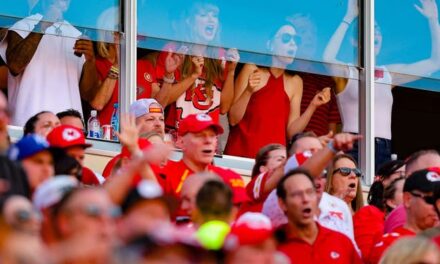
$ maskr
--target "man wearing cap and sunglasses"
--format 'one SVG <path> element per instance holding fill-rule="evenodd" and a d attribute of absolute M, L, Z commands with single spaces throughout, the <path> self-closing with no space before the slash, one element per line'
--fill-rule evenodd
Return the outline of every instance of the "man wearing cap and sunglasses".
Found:
<path fill-rule="evenodd" d="M 165 181 L 164 189 L 166 193 L 170 194 L 180 199 L 180 194 L 184 180 L 196 172 L 209 171 L 216 173 L 230 186 L 233 191 L 233 201 L 235 205 L 239 205 L 243 202 L 248 200 L 244 187 L 244 183 L 240 175 L 230 170 L 222 168 L 212 165 L 217 145 L 218 135 L 223 133 L 223 129 L 219 124 L 215 123 L 209 115 L 205 114 L 192 114 L 181 121 L 179 126 L 177 144 L 182 149 L 183 155 L 181 160 L 176 162 L 172 161 L 168 161 L 167 165 L 163 168 L 159 174 Z"/>
<path fill-rule="evenodd" d="M 439 218 L 435 209 L 435 198 L 434 194 L 435 190 L 439 188 L 440 184 L 440 168 L 427 168 L 429 169 L 420 170 L 413 173 L 406 179 L 403 189 L 403 205 L 407 214 L 406 221 L 404 226 L 395 228 L 391 233 L 384 234 L 380 241 L 374 245 L 370 255 L 369 263 L 378 263 L 381 257 L 388 247 L 389 247 L 397 240 L 402 237 L 409 236 L 413 236 L 422 231 L 435 226 L 439 225 Z"/>

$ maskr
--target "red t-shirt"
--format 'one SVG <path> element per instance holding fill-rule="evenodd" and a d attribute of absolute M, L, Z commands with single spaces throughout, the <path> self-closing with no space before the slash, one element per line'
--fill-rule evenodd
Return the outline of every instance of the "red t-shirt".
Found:
<path fill-rule="evenodd" d="M 165 167 L 160 170 L 158 178 L 161 178 L 165 181 L 163 186 L 165 193 L 166 193 L 175 197 L 179 199 L 183 183 L 187 177 L 188 177 L 195 173 L 182 161 L 168 161 Z M 213 165 L 208 165 L 208 171 L 214 172 L 222 178 L 224 182 L 230 186 L 233 192 L 233 200 L 234 204 L 241 204 L 249 199 L 246 194 L 244 182 L 241 176 L 231 170 L 227 169 L 220 168 Z"/>
<path fill-rule="evenodd" d="M 324 263 L 328 264 L 333 263 L 363 263 L 355 249 L 351 240 L 341 233 L 326 228 L 316 223 L 318 226 L 318 234 L 316 239 L 312 245 L 292 234 L 286 234 L 286 225 L 282 226 L 279 231 L 284 232 L 285 236 L 285 241 L 282 241 L 278 246 L 278 250 L 285 254 L 290 260 L 292 264 L 297 263 L 305 264 Z"/>
<path fill-rule="evenodd" d="M 251 201 L 245 203 L 241 206 L 239 215 L 240 215 L 246 212 L 261 212 L 264 202 L 270 193 L 263 193 L 266 182 L 269 177 L 267 172 L 258 175 L 252 178 L 250 182 L 246 186 L 246 190 L 247 194 Z"/>
<path fill-rule="evenodd" d="M 406 229 L 403 227 L 399 227 L 395 229 L 394 228 L 393 232 L 389 233 L 383 235 L 380 241 L 374 245 L 371 251 L 368 263 L 370 263 L 374 264 L 379 263 L 380 260 L 383 254 L 394 242 L 400 238 L 408 236 L 413 236 L 417 235 L 413 231 Z"/>
<path fill-rule="evenodd" d="M 153 66 L 150 61 L 146 60 L 137 60 L 137 99 L 147 98 L 151 98 L 152 90 L 152 84 L 156 83 L 155 70 Z M 109 125 L 111 122 L 111 118 L 114 108 L 114 104 L 118 102 L 118 81 L 116 81 L 115 86 L 113 90 L 112 95 L 110 99 L 101 111 L 98 112 L 98 118 L 101 125 Z M 103 83 L 107 77 L 112 65 L 112 63 L 108 59 L 97 57 L 95 63 L 98 73 L 99 78 Z"/>
<path fill-rule="evenodd" d="M 384 222 L 385 216 L 384 212 L 380 210 L 377 207 L 370 205 L 363 207 L 353 215 L 353 220 L 354 234 L 355 240 L 362 254 L 362 258 L 365 260 L 369 259 L 370 252 L 374 244 L 381 239 L 384 231 Z"/>

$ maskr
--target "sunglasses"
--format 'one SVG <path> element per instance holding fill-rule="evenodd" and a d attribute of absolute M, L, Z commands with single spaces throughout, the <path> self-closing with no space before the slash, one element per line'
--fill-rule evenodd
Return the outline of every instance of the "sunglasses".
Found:
<path fill-rule="evenodd" d="M 426 203 L 431 205 L 435 205 L 436 201 L 436 198 L 434 196 L 430 196 L 418 193 L 412 192 L 410 192 L 411 195 L 415 197 L 423 199 Z"/>
<path fill-rule="evenodd" d="M 89 204 L 81 208 L 79 208 L 79 211 L 85 215 L 92 218 L 100 218 L 104 216 L 107 216 L 111 218 L 116 218 L 120 216 L 121 215 L 121 211 L 119 207 L 115 206 L 108 208 L 103 208 L 97 205 L 91 204 Z"/>
<path fill-rule="evenodd" d="M 352 171 L 356 176 L 357 177 L 362 177 L 362 173 L 358 168 L 354 168 L 342 167 L 334 170 L 333 173 L 334 174 L 339 172 L 342 176 L 349 176 L 351 173 Z"/>
<path fill-rule="evenodd" d="M 34 210 L 18 209 L 14 214 L 16 219 L 20 222 L 23 223 L 25 223 L 29 221 L 34 218 L 35 219 L 40 219 L 40 216 L 38 211 Z"/>
<path fill-rule="evenodd" d="M 301 41 L 299 36 L 290 34 L 288 33 L 282 33 L 280 36 L 282 43 L 286 44 L 292 41 L 298 45 L 299 45 Z"/>

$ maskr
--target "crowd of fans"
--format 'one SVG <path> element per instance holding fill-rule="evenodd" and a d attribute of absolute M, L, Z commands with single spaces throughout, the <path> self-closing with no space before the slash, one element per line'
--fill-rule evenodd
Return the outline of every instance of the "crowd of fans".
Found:
<path fill-rule="evenodd" d="M 224 49 L 211 46 L 218 37 L 218 8 L 211 4 L 195 4 L 185 21 L 201 30 L 193 33 L 199 44 L 169 42 L 162 52 L 152 51 L 137 61 L 137 99 L 119 119 L 120 131 L 112 131 L 122 146 L 121 152 L 109 161 L 102 173 L 85 166 L 86 150 L 93 146 L 86 142 L 87 126 L 84 121 L 86 105 L 97 111 L 101 125 L 110 125 L 119 99 L 119 34 L 114 33 L 93 44 L 70 24 L 64 23 L 63 6 L 57 1 L 40 0 L 49 7 L 44 12 L 19 21 L 1 34 L 0 54 L 8 75 L 8 94 L 0 97 L 0 263 L 421 263 L 440 264 L 440 154 L 434 150 L 420 150 L 404 160 L 391 160 L 391 155 L 382 155 L 376 164 L 377 172 L 365 203 L 362 187 L 363 174 L 357 164 L 357 142 L 362 139 L 357 127 L 347 133 L 338 133 L 337 125 L 340 121 L 332 78 L 308 74 L 299 74 L 285 70 L 293 60 L 297 49 L 295 25 L 287 20 L 277 26 L 267 44 L 273 55 L 265 65 L 239 64 L 240 56 L 236 49 Z M 214 156 L 223 151 L 227 154 L 253 158 L 255 162 L 248 184 L 237 172 L 214 164 Z M 440 34 L 437 12 L 427 10 L 436 5 L 434 0 L 422 0 L 419 10 L 429 20 L 433 35 Z M 7 125 L 23 125 L 23 136 L 11 143 Z M 335 38 L 357 17 L 357 11 L 349 8 Z M 172 148 L 178 148 L 182 155 L 180 160 L 169 159 Z M 337 54 L 336 38 L 326 52 L 331 57 Z M 115 11 L 109 8 L 98 21 L 103 24 Z M 435 51 L 427 62 L 435 71 L 437 55 Z M 352 83 L 336 81 L 343 89 L 354 88 Z M 221 146 L 220 137 L 228 132 L 225 146 Z M 385 132 L 385 143 L 389 144 L 390 136 Z"/>

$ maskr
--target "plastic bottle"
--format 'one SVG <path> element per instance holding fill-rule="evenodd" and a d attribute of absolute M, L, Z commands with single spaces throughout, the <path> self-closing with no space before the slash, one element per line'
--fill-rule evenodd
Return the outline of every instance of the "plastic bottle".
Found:
<path fill-rule="evenodd" d="M 116 132 L 119 132 L 119 122 L 118 107 L 118 103 L 115 103 L 114 105 L 114 109 L 111 117 L 112 135 L 112 139 L 114 140 L 118 140 L 117 135 L 116 137 Z"/>
<path fill-rule="evenodd" d="M 101 138 L 101 130 L 100 123 L 97 117 L 97 112 L 96 110 L 92 110 L 91 113 L 91 115 L 88 121 L 88 137 L 91 138 Z"/>

